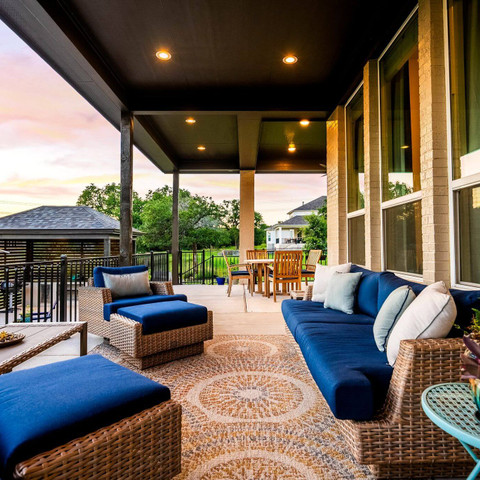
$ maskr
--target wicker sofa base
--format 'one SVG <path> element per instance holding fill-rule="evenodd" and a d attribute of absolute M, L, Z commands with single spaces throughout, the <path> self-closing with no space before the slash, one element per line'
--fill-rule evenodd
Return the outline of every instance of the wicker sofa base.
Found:
<path fill-rule="evenodd" d="M 111 329 L 110 343 L 121 351 L 129 362 L 142 369 L 188 356 L 203 353 L 203 342 L 213 338 L 213 313 L 208 310 L 207 323 L 146 335 L 142 335 L 142 327 L 140 323 L 115 313 L 110 317 Z"/>
<path fill-rule="evenodd" d="M 168 350 L 159 353 L 137 358 L 122 352 L 121 358 L 137 368 L 141 370 L 165 363 L 179 359 L 203 353 L 204 351 L 204 342 L 199 342 L 199 343 Z"/>
<path fill-rule="evenodd" d="M 20 463 L 16 467 L 14 476 L 19 479 L 38 480 L 67 480 L 102 479 L 108 480 L 148 478 L 162 480 L 169 480 L 181 472 L 181 406 L 174 401 L 169 400 L 116 423 Z"/>
<path fill-rule="evenodd" d="M 371 421 L 336 420 L 348 446 L 356 460 L 361 464 L 368 466 L 374 476 L 379 479 L 388 478 L 396 479 L 415 478 L 465 478 L 471 471 L 475 464 L 458 440 L 433 424 L 423 411 L 421 405 L 421 394 L 428 387 L 434 384 L 459 381 L 460 375 L 460 355 L 464 349 L 463 342 L 459 339 L 423 339 L 402 341 L 384 407 Z M 286 325 L 286 332 L 307 369 L 301 350 Z"/>

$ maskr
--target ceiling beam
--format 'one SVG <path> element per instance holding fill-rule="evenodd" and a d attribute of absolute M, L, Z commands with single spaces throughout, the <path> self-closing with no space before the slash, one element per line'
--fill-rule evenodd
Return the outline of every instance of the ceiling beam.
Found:
<path fill-rule="evenodd" d="M 222 160 L 211 160 L 200 161 L 196 160 L 184 160 L 180 163 L 179 168 L 179 173 L 199 173 L 203 174 L 214 173 L 239 173 L 239 167 L 238 163 L 236 159 Z"/>
<path fill-rule="evenodd" d="M 237 117 L 238 138 L 239 166 L 241 170 L 252 170 L 256 169 L 261 123 L 261 115 L 254 113 L 240 112 Z"/>
<path fill-rule="evenodd" d="M 257 160 L 256 173 L 326 173 L 325 160 L 319 160 L 318 158 L 310 159 L 287 157 L 282 158 L 262 159 L 260 158 Z"/>

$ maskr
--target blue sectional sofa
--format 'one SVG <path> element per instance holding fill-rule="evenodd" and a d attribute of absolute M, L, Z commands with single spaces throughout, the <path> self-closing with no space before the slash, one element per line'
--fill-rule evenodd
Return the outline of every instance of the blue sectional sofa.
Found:
<path fill-rule="evenodd" d="M 426 286 L 405 280 L 390 272 L 373 272 L 352 264 L 351 272 L 362 272 L 355 299 L 355 313 L 351 315 L 324 307 L 321 302 L 286 300 L 282 302 L 282 311 L 287 327 L 295 340 L 315 381 L 334 415 L 337 419 L 357 460 L 370 466 L 373 473 L 380 477 L 397 478 L 463 475 L 471 466 L 471 462 L 458 445 L 426 419 L 421 409 L 420 398 L 422 391 L 432 384 L 459 380 L 460 368 L 459 356 L 463 348 L 460 339 L 461 331 L 453 328 L 448 339 L 403 341 L 394 369 L 388 364 L 386 354 L 378 350 L 373 337 L 373 325 L 377 314 L 388 295 L 400 285 L 410 285 L 416 295 Z M 480 308 L 480 291 L 450 290 L 457 307 L 457 323 L 465 328 L 471 321 L 473 307 Z M 438 448 L 436 438 L 443 448 Z M 447 458 L 456 460 L 446 462 Z"/>
<path fill-rule="evenodd" d="M 187 296 L 180 294 L 174 294 L 171 282 L 150 282 L 150 287 L 152 291 L 152 295 L 147 295 L 131 297 L 112 298 L 111 291 L 105 287 L 103 273 L 116 274 L 125 274 L 143 272 L 148 270 L 148 266 L 140 265 L 138 266 L 120 267 L 95 267 L 93 271 L 93 278 L 89 280 L 89 286 L 85 287 L 79 287 L 78 291 L 79 313 L 79 320 L 88 322 L 88 331 L 106 338 L 110 338 L 110 316 L 122 308 L 139 305 L 169 301 L 180 301 L 187 302 Z"/>

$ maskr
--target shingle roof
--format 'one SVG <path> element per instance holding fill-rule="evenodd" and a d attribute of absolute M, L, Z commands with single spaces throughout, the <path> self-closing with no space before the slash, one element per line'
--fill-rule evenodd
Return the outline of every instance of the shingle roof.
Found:
<path fill-rule="evenodd" d="M 69 230 L 96 230 L 119 231 L 120 227 L 120 222 L 115 219 L 86 206 L 43 206 L 24 211 L 0 218 L 0 232 L 3 230 L 60 230 L 64 231 Z M 134 233 L 140 233 L 138 230 L 134 229 Z"/>
<path fill-rule="evenodd" d="M 298 215 L 278 224 L 277 226 L 303 226 L 301 227 L 308 225 L 308 223 L 304 216 L 300 215 Z"/>
<path fill-rule="evenodd" d="M 317 210 L 322 207 L 325 202 L 327 197 L 325 196 L 321 196 L 296 208 L 287 213 L 290 214 L 295 211 Z"/>

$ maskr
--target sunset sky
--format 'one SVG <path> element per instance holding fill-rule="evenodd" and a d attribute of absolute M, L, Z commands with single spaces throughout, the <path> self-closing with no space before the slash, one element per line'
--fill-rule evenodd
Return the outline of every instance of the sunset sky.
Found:
<path fill-rule="evenodd" d="M 89 183 L 101 185 L 111 182 L 119 182 L 120 133 L 0 20 L 0 217 L 41 205 L 74 205 L 82 189 Z M 326 193 L 326 177 L 319 175 L 271 175 L 256 175 L 256 192 L 255 209 L 263 214 L 266 223 L 271 224 L 287 218 L 286 213 L 293 208 Z M 180 186 L 198 194 L 212 196 L 216 201 L 239 198 L 239 174 L 211 175 L 180 175 Z M 164 174 L 136 149 L 134 155 L 134 188 L 140 195 L 172 182 L 172 176 Z"/>

